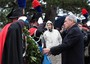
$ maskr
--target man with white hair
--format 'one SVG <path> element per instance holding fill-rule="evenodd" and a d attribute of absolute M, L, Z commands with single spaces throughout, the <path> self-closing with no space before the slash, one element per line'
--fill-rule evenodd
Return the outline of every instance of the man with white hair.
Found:
<path fill-rule="evenodd" d="M 68 31 L 65 33 L 67 33 L 63 40 L 62 39 L 62 44 L 51 48 L 45 48 L 43 49 L 43 53 L 47 54 L 50 53 L 54 55 L 58 55 L 58 54 L 62 53 L 62 64 L 84 64 L 84 44 L 83 37 L 82 33 L 77 24 L 77 18 L 73 15 L 68 15 L 65 19 L 64 26 L 63 24 L 64 28 Z"/>

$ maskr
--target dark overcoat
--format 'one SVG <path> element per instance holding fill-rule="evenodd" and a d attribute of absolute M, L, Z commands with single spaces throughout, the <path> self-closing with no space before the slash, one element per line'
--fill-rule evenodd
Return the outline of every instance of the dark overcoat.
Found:
<path fill-rule="evenodd" d="M 22 24 L 24 23 L 20 22 L 14 22 L 16 23 L 12 23 L 8 29 L 8 30 L 5 42 L 3 51 L 2 60 L 2 64 L 23 64 L 23 56 L 22 58 L 23 54 L 22 39 Z"/>
<path fill-rule="evenodd" d="M 51 54 L 56 55 L 60 54 L 61 52 L 62 54 L 62 64 L 84 64 L 84 44 L 83 37 L 82 33 L 78 27 L 76 23 L 75 25 L 68 30 L 66 35 L 62 42 L 62 44 L 55 47 L 52 47 L 50 50 Z"/>

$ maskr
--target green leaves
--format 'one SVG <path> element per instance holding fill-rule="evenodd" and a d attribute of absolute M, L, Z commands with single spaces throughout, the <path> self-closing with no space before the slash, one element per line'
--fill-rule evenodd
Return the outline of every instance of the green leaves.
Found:
<path fill-rule="evenodd" d="M 11 20 L 8 20 L 7 15 L 10 13 L 11 9 L 12 8 L 0 8 L 0 22 L 3 22 L 4 25 L 3 26 L 9 22 L 11 22 Z"/>
<path fill-rule="evenodd" d="M 57 6 L 66 10 L 70 11 L 74 11 L 76 13 L 80 13 L 82 11 L 77 9 L 80 8 L 82 9 L 84 7 L 89 10 L 90 10 L 90 8 L 86 2 L 87 1 L 81 0 L 46 0 L 47 3 L 49 7 L 51 6 L 52 5 L 57 7 Z M 48 8 L 48 10 L 49 9 L 51 8 Z M 78 10 L 78 11 L 77 12 L 77 10 Z"/>
<path fill-rule="evenodd" d="M 39 49 L 38 45 L 36 44 L 34 39 L 30 36 L 28 30 L 27 31 L 26 27 L 24 27 L 23 31 L 27 38 L 26 37 L 27 41 L 27 45 L 28 44 L 26 52 L 26 60 L 27 64 L 41 64 L 42 54 Z"/>

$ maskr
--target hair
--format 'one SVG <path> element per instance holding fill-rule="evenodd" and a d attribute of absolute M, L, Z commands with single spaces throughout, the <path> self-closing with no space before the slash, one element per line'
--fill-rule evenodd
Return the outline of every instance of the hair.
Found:
<path fill-rule="evenodd" d="M 69 20 L 71 20 L 75 22 L 76 23 L 77 23 L 77 19 L 75 15 L 68 15 Z"/>

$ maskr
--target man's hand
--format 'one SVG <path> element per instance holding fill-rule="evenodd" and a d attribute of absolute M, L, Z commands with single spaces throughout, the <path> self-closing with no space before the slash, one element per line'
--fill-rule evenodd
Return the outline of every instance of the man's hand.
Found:
<path fill-rule="evenodd" d="M 44 48 L 43 51 L 43 53 L 49 55 L 50 53 L 50 49 L 48 48 Z"/>

